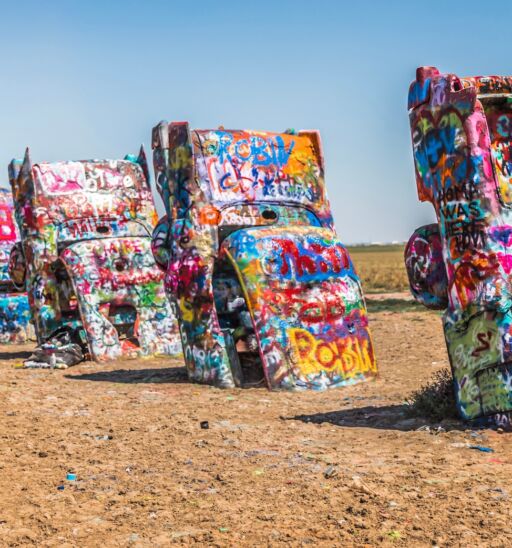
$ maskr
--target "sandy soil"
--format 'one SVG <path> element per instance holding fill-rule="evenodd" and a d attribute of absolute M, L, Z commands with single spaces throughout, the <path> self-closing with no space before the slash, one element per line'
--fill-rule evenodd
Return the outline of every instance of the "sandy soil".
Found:
<path fill-rule="evenodd" d="M 415 301 L 410 291 L 404 291 L 402 292 L 394 292 L 382 293 L 384 292 L 376 293 L 365 293 L 365 297 L 366 301 L 382 301 L 392 299 L 397 299 L 407 301 Z"/>
<path fill-rule="evenodd" d="M 382 377 L 373 383 L 322 393 L 270 393 L 264 389 L 222 390 L 188 383 L 180 363 L 167 360 L 114 363 L 104 366 L 87 363 L 66 371 L 36 371 L 15 369 L 27 348 L 11 349 L 0 356 L 0 544 L 6 546 L 153 546 L 182 545 L 221 546 L 511 546 L 510 505 L 512 466 L 512 436 L 489 431 L 472 432 L 459 423 L 444 423 L 445 432 L 416 430 L 427 422 L 405 416 L 404 399 L 447 362 L 439 316 L 430 312 L 380 313 L 370 316 Z M 493 454 L 468 448 L 472 444 L 494 448 Z M 68 470 L 76 473 L 77 481 L 65 481 Z M 209 429 L 201 429 L 200 421 L 208 421 Z"/>

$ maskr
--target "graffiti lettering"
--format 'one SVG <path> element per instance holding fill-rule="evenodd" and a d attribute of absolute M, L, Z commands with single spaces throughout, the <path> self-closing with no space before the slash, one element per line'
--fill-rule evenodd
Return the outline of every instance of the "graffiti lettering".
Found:
<path fill-rule="evenodd" d="M 221 164 L 226 160 L 232 163 L 238 161 L 245 162 L 249 162 L 256 166 L 267 166 L 271 164 L 280 167 L 286 165 L 296 143 L 292 139 L 287 148 L 282 136 L 278 136 L 267 138 L 257 135 L 253 135 L 249 137 L 236 140 L 232 133 L 219 131 L 215 133 L 217 138 L 217 142 L 211 141 L 205 145 L 206 151 L 209 155 L 217 155 Z"/>
<path fill-rule="evenodd" d="M 375 371 L 375 366 L 370 353 L 367 339 L 361 340 L 354 337 L 349 337 L 331 342 L 316 339 L 309 331 L 299 328 L 291 328 L 289 332 L 290 341 L 295 352 L 295 357 L 297 365 L 303 374 L 313 373 L 323 370 L 330 372 L 336 371 L 337 373 L 346 377 L 351 377 L 363 372 Z"/>
<path fill-rule="evenodd" d="M 339 273 L 343 270 L 351 267 L 345 249 L 339 244 L 330 245 L 312 244 L 307 249 L 296 242 L 288 240 L 274 239 L 272 243 L 273 254 L 266 262 L 266 271 L 270 274 L 278 274 L 287 280 L 294 276 L 301 281 L 306 281 L 314 276 L 319 280 L 327 277 L 333 273 Z"/>

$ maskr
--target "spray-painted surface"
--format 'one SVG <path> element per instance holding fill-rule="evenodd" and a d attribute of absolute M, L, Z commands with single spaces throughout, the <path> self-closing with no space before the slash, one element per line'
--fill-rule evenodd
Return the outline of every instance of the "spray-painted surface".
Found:
<path fill-rule="evenodd" d="M 438 218 L 438 231 L 430 231 L 431 246 L 416 245 L 424 235 L 421 228 L 410 240 L 406 262 L 414 292 L 418 280 L 419 264 L 430 264 L 423 278 L 432 280 L 423 287 L 423 303 L 433 298 L 441 308 L 445 308 L 443 323 L 454 379 L 459 411 L 463 418 L 491 417 L 492 421 L 508 425 L 512 404 L 512 177 L 512 78 L 500 76 L 460 78 L 452 74 L 441 74 L 434 67 L 418 68 L 416 81 L 410 86 L 409 105 L 417 185 L 420 200 L 432 202 Z M 446 288 L 444 298 L 440 295 L 443 284 Z M 424 255 L 423 259 L 414 259 L 415 255 Z"/>
<path fill-rule="evenodd" d="M 28 294 L 39 344 L 45 342 L 58 330 L 64 328 L 76 333 L 86 345 L 92 358 L 99 361 L 124 356 L 182 353 L 177 323 L 165 294 L 162 274 L 154 262 L 150 247 L 156 215 L 149 186 L 145 156 L 142 148 L 139 157 L 128 157 L 124 160 L 85 161 L 32 164 L 27 150 L 24 162 L 12 160 L 9 170 L 15 205 L 16 217 L 21 232 L 22 248 L 14 254 L 11 264 L 13 278 L 26 276 Z"/>
<path fill-rule="evenodd" d="M 361 286 L 347 252 L 336 237 L 325 189 L 320 138 L 317 131 L 292 132 L 280 134 L 249 131 L 203 130 L 190 131 L 187 123 L 162 123 L 153 129 L 154 163 L 158 188 L 168 213 L 154 231 L 153 250 L 156 260 L 166 271 L 166 289 L 176 303 L 186 363 L 191 380 L 225 386 L 266 383 L 269 388 L 318 389 L 349 384 L 372 377 L 377 373 Z"/>
<path fill-rule="evenodd" d="M 13 283 L 9 275 L 9 263 L 11 250 L 19 238 L 13 215 L 13 203 L 10 190 L 0 187 L 0 344 L 13 343 L 22 343 L 28 340 L 32 332 L 30 324 L 30 311 L 27 296 L 23 286 L 17 288 Z"/>

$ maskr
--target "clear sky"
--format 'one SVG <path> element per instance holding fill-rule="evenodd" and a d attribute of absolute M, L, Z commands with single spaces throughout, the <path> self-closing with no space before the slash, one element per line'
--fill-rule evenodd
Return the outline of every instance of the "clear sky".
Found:
<path fill-rule="evenodd" d="M 469 0 L 393 1 L 298 0 L 220 1 L 127 0 L 1 1 L 0 58 L 3 79 L 0 89 L 0 163 L 7 183 L 7 164 L 13 156 L 20 157 L 28 144 L 34 161 L 121 157 L 128 152 L 136 152 L 141 142 L 150 148 L 150 130 L 160 120 L 188 120 L 193 127 L 208 128 L 219 126 L 279 131 L 288 128 L 318 128 L 322 135 L 325 153 L 327 186 L 340 238 L 345 242 L 405 240 L 416 227 L 434 219 L 430 204 L 419 204 L 415 189 L 406 101 L 408 86 L 418 65 L 432 65 L 461 75 L 512 74 L 509 22 L 512 15 L 512 2 L 494 4 Z"/>

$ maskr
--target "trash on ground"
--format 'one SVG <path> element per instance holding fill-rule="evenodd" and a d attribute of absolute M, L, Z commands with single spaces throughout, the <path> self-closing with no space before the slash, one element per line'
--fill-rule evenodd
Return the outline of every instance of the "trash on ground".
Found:
<path fill-rule="evenodd" d="M 493 450 L 492 448 L 479 445 L 470 445 L 469 448 L 471 449 L 480 450 L 478 451 L 489 453 L 494 452 L 494 448 Z"/>
<path fill-rule="evenodd" d="M 49 340 L 37 347 L 33 353 L 28 359 L 24 361 L 23 368 L 65 369 L 79 363 L 85 359 L 84 353 L 80 345 L 73 341 L 72 334 L 67 330 L 59 330 Z"/>

